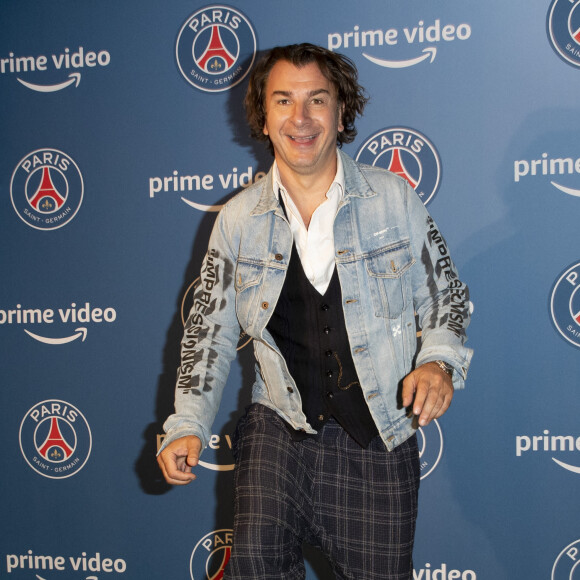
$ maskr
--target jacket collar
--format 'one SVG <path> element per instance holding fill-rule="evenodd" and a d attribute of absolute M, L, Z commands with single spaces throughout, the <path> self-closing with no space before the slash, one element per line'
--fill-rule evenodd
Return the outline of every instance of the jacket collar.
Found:
<path fill-rule="evenodd" d="M 365 176 L 361 170 L 361 166 L 349 156 L 343 152 L 339 150 L 343 163 L 345 178 L 345 198 L 355 197 L 362 198 L 373 197 L 377 194 L 371 187 Z"/>
<path fill-rule="evenodd" d="M 343 204 L 349 202 L 349 198 L 354 197 L 363 198 L 376 196 L 376 194 L 372 189 L 357 163 L 343 151 L 339 150 L 338 152 L 341 158 L 344 169 L 345 188 L 344 195 Z M 260 183 L 257 187 L 261 187 L 261 191 L 259 201 L 249 215 L 255 216 L 260 215 L 273 211 L 282 218 L 284 215 L 277 197 L 274 193 L 273 186 L 274 181 L 272 168 L 271 167 L 267 175 Z"/>

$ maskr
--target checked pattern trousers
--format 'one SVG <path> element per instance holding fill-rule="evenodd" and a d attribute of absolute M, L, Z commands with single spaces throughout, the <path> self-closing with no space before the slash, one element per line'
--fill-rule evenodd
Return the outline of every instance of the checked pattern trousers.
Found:
<path fill-rule="evenodd" d="M 306 577 L 301 545 L 306 542 L 320 549 L 329 561 L 337 580 L 411 580 L 413 571 L 412 556 L 420 475 L 418 446 L 415 435 L 389 453 L 379 437 L 375 437 L 367 449 L 363 449 L 332 419 L 313 437 L 294 442 L 284 421 L 272 409 L 254 403 L 239 422 L 234 442 L 234 453 L 236 458 L 234 535 L 231 555 L 223 580 L 298 580 Z"/>

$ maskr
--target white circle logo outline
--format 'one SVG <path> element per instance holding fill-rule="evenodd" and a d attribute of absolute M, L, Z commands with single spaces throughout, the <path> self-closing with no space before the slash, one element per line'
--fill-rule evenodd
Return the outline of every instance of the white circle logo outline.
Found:
<path fill-rule="evenodd" d="M 41 231 L 50 231 L 58 229 L 67 225 L 75 218 L 82 204 L 84 196 L 84 182 L 82 174 L 77 164 L 71 156 L 64 152 L 54 148 L 47 147 L 35 150 L 22 157 L 16 166 L 11 178 L 10 185 L 10 195 L 12 204 L 15 211 L 19 218 L 28 226 Z M 14 196 L 15 180 L 18 172 L 23 162 L 28 158 L 39 153 L 48 151 L 56 153 L 69 161 L 76 170 L 80 184 L 80 190 L 76 207 L 70 216 L 62 222 L 52 227 L 39 227 L 32 222 L 24 218 L 18 208 Z M 36 169 L 26 178 L 24 190 L 22 193 L 25 197 L 27 202 L 30 202 L 26 197 L 26 188 L 30 179 L 34 173 L 41 169 L 41 167 Z M 68 201 L 70 185 L 64 174 L 56 167 L 50 166 L 51 169 L 56 169 L 63 176 L 67 186 L 67 193 L 66 198 Z M 43 212 L 38 213 L 47 213 Z"/>
<path fill-rule="evenodd" d="M 55 399 L 47 399 L 36 404 L 29 409 L 24 416 L 21 422 L 19 430 L 19 444 L 21 452 L 27 464 L 37 473 L 49 479 L 65 479 L 75 475 L 84 468 L 90 456 L 92 449 L 92 433 L 88 421 L 82 412 L 74 405 L 66 401 Z M 22 441 L 25 424 L 30 415 L 31 411 L 39 407 L 49 403 L 57 403 L 65 405 L 76 412 L 78 417 L 82 419 L 88 435 L 88 448 L 85 452 L 85 457 L 80 466 L 73 471 L 62 475 L 50 475 L 38 469 L 29 459 L 23 447 Z M 78 445 L 78 435 L 75 430 L 66 419 L 62 419 L 75 431 L 75 452 Z M 34 429 L 34 435 L 41 423 L 50 418 L 48 417 L 40 422 Z M 33 445 L 37 448 L 33 438 Z"/>
<path fill-rule="evenodd" d="M 255 61 L 257 50 L 257 43 L 256 34 L 252 25 L 247 17 L 240 10 L 224 5 L 209 5 L 199 9 L 188 17 L 183 24 L 178 33 L 175 48 L 175 56 L 179 70 L 181 74 L 188 84 L 199 90 L 210 93 L 217 93 L 227 91 L 239 84 L 248 75 Z M 242 71 L 238 78 L 230 84 L 225 83 L 221 88 L 210 88 L 210 83 L 196 82 L 192 80 L 190 75 L 180 61 L 180 43 L 182 39 L 182 35 L 190 28 L 190 24 L 197 16 L 209 11 L 218 11 L 223 10 L 230 12 L 239 18 L 240 20 L 247 28 L 246 33 L 253 43 L 251 62 L 247 66 L 245 71 Z M 208 75 L 212 74 L 217 76 L 219 73 L 210 73 L 199 67 L 197 60 L 194 53 L 194 46 L 197 38 L 205 29 L 205 27 L 196 33 L 191 45 L 191 63 L 195 65 L 204 75 Z M 234 65 L 239 63 L 241 49 L 238 48 L 238 53 L 233 64 L 223 72 L 226 74 Z M 234 30 L 225 26 L 235 36 L 238 47 L 240 46 L 240 39 Z M 223 23 L 219 22 L 219 24 L 223 26 Z"/>

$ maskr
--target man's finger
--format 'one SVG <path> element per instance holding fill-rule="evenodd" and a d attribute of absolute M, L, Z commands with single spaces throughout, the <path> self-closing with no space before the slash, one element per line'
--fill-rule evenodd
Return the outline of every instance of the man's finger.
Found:
<path fill-rule="evenodd" d="M 160 455 L 158 458 L 158 463 L 167 482 L 174 485 L 184 485 L 191 482 L 196 478 L 195 474 L 191 473 L 190 468 L 186 471 L 180 468 L 179 463 L 185 463 L 182 461 L 178 462 L 171 459 L 166 460 L 166 456 Z"/>
<path fill-rule="evenodd" d="M 415 414 L 420 415 L 419 422 L 420 426 L 425 426 L 433 420 L 442 416 L 450 406 L 453 395 L 453 387 L 445 382 L 436 380 L 432 380 L 427 388 L 428 392 L 421 410 Z"/>
<path fill-rule="evenodd" d="M 429 393 L 429 382 L 419 378 L 420 379 L 416 382 L 415 397 L 413 404 L 413 411 L 414 415 L 419 416 L 422 412 L 426 403 L 427 397 Z"/>
<path fill-rule="evenodd" d="M 419 415 L 419 424 L 422 426 L 426 426 L 437 414 L 443 402 L 440 396 L 440 393 L 433 388 L 429 388 L 428 392 L 425 398 L 425 401 L 420 411 L 419 411 L 414 414 Z"/>
<path fill-rule="evenodd" d="M 402 403 L 403 407 L 408 407 L 412 404 L 416 386 L 415 387 L 415 382 L 414 373 L 410 373 L 403 381 L 402 398 Z"/>
<path fill-rule="evenodd" d="M 172 442 L 162 451 L 158 457 L 158 463 L 167 482 L 176 485 L 183 485 L 192 482 L 196 477 L 191 468 L 198 464 L 201 447 L 201 441 L 195 436 L 184 437 Z"/>

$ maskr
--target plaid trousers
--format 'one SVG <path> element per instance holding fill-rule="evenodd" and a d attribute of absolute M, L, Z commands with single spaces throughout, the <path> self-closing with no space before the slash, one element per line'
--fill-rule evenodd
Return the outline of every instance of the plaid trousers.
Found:
<path fill-rule="evenodd" d="M 314 436 L 295 442 L 283 420 L 272 410 L 254 403 L 239 423 L 234 441 L 235 467 L 235 506 L 233 546 L 223 580 L 297 580 L 306 577 L 301 544 L 306 542 L 320 549 L 329 560 L 336 578 L 342 580 L 411 580 L 413 572 L 412 556 L 420 475 L 418 446 L 415 436 L 388 453 L 380 437 L 375 437 L 367 449 L 363 449 L 332 419 Z"/>

